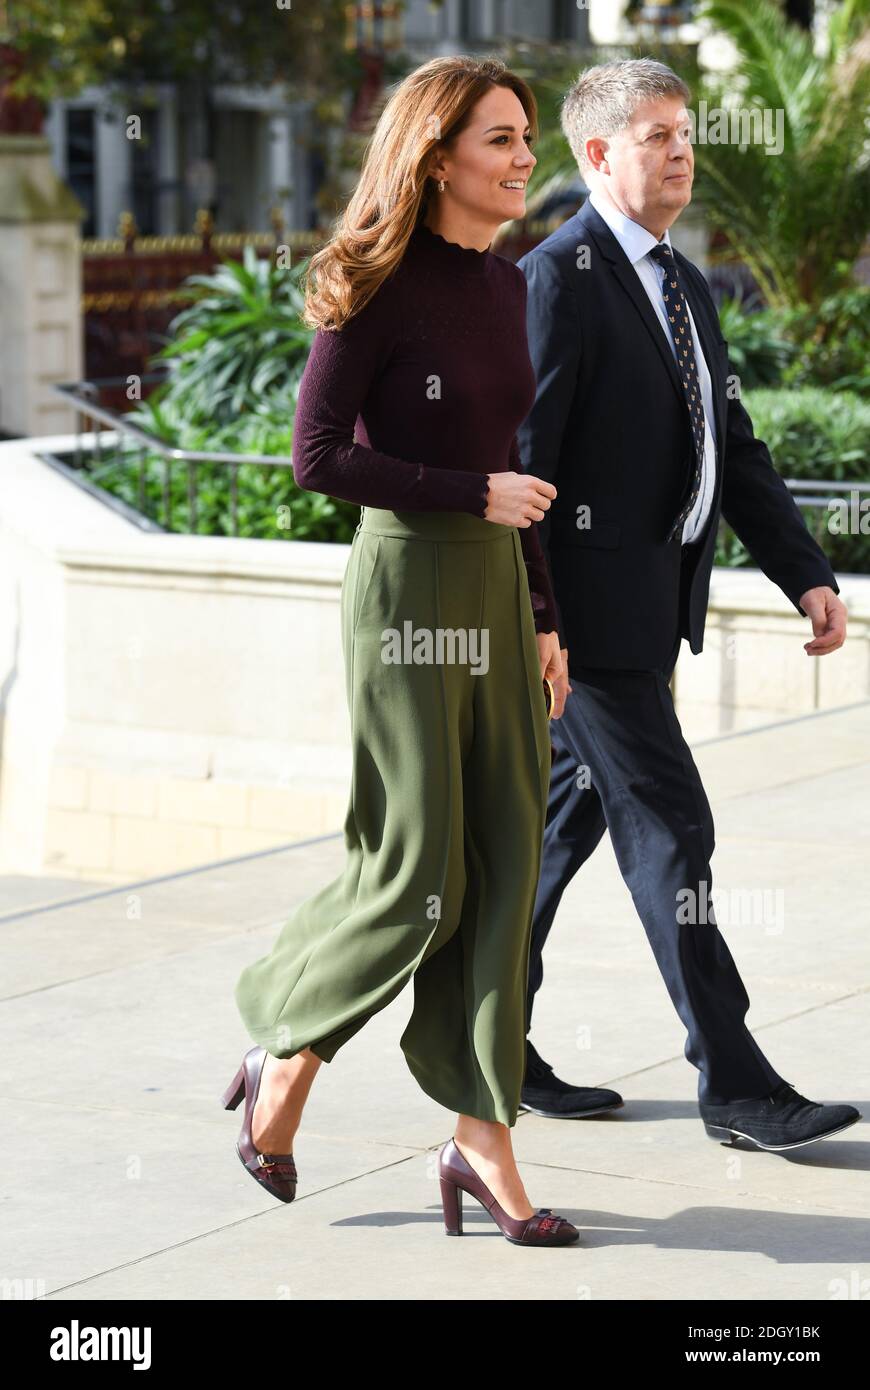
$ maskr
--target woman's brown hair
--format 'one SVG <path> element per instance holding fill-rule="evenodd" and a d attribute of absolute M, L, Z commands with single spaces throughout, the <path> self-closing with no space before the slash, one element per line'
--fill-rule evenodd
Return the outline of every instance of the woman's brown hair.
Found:
<path fill-rule="evenodd" d="M 305 274 L 305 304 L 302 316 L 309 328 L 338 329 L 370 300 L 384 280 L 394 272 L 418 223 L 424 220 L 434 181 L 426 172 L 434 150 L 449 149 L 468 124 L 476 102 L 494 85 L 513 89 L 524 109 L 533 138 L 537 136 L 537 105 L 530 86 L 497 58 L 479 60 L 462 54 L 435 58 L 412 71 L 400 83 L 383 110 L 365 152 L 359 181 L 327 244 L 311 256 Z"/>

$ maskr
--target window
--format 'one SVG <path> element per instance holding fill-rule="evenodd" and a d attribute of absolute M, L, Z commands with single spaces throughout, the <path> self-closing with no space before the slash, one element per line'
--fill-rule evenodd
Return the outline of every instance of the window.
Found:
<path fill-rule="evenodd" d="M 79 234 L 83 237 L 97 236 L 96 215 L 97 189 L 97 173 L 95 151 L 95 112 L 92 107 L 73 107 L 66 108 L 66 159 L 67 181 L 74 194 L 85 210 L 86 216 L 81 224 Z"/>

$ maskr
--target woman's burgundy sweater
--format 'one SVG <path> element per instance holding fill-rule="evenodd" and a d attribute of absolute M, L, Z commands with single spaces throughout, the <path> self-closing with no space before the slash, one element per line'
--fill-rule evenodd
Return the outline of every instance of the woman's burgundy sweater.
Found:
<path fill-rule="evenodd" d="M 487 503 L 487 474 L 510 470 L 522 472 L 515 432 L 535 401 L 536 383 L 526 338 L 526 280 L 521 270 L 506 258 L 450 242 L 421 223 L 415 228 L 400 264 L 369 301 L 339 330 L 317 330 L 301 381 L 294 426 L 293 471 L 298 486 L 365 506 L 407 511 L 466 511 L 483 518 Z M 558 631 L 558 610 L 535 522 L 519 529 L 537 632 Z"/>

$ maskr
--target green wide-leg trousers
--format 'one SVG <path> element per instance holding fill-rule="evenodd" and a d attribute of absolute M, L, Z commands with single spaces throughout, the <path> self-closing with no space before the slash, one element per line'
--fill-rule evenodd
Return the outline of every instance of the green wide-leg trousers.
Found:
<path fill-rule="evenodd" d="M 454 1112 L 514 1125 L 525 1067 L 525 1009 L 532 916 L 540 867 L 551 762 L 550 741 L 530 597 L 518 530 L 463 513 L 396 512 L 365 507 L 354 537 L 341 593 L 342 636 L 353 751 L 351 792 L 344 828 L 346 863 L 341 875 L 293 910 L 269 954 L 244 968 L 235 995 L 247 1032 L 266 1050 L 283 1059 L 309 1048 L 325 1062 L 414 977 L 414 1008 L 400 1041 L 409 1069 L 425 1093 Z"/>

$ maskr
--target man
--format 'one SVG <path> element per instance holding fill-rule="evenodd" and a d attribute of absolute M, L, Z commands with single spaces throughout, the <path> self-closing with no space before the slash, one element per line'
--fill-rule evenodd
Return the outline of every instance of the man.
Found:
<path fill-rule="evenodd" d="M 629 887 L 674 1005 L 687 1029 L 686 1056 L 699 1072 L 699 1109 L 709 1136 L 727 1141 L 740 1134 L 760 1148 L 784 1150 L 835 1134 L 861 1117 L 853 1106 L 810 1103 L 776 1072 L 744 1024 L 749 999 L 709 903 L 714 829 L 709 803 L 674 710 L 669 683 L 683 635 L 694 654 L 701 651 L 716 535 L 720 511 L 762 569 L 812 623 L 811 656 L 827 655 L 844 644 L 846 613 L 835 578 L 737 396 L 715 306 L 700 270 L 671 246 L 668 230 L 692 197 L 693 159 L 687 85 L 663 63 L 641 58 L 610 63 L 584 71 L 562 104 L 562 126 L 591 193 L 583 208 L 519 262 L 528 282 L 528 340 L 538 384 L 535 404 L 518 434 L 523 468 L 555 485 L 558 495 L 539 527 L 561 613 L 564 713 L 550 725 L 555 752 L 530 958 L 527 1031 L 542 973 L 541 952 L 564 889 L 608 828 L 623 878 Z M 618 1092 L 572 1086 L 556 1077 L 528 1040 L 522 1108 L 553 1117 L 582 1117 L 623 1105 Z"/>

